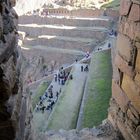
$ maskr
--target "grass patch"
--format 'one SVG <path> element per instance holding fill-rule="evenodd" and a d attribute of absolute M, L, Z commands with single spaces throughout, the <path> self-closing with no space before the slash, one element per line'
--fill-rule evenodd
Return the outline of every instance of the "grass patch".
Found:
<path fill-rule="evenodd" d="M 108 0 L 110 1 L 106 3 L 101 6 L 101 8 L 110 8 L 115 10 L 119 10 L 120 2 L 120 0 Z"/>
<path fill-rule="evenodd" d="M 33 109 L 34 109 L 36 105 L 39 101 L 39 97 L 43 95 L 48 87 L 49 86 L 48 82 L 44 82 L 40 85 L 39 86 L 37 90 L 36 95 L 32 97 L 32 103 Z"/>
<path fill-rule="evenodd" d="M 106 51 L 104 52 L 96 53 L 92 58 L 91 63 L 89 77 L 88 81 L 87 94 L 87 99 L 85 103 L 84 109 L 83 122 L 82 127 L 87 127 L 91 128 L 100 124 L 107 116 L 107 110 L 109 106 L 109 100 L 111 96 L 111 89 L 112 73 L 111 56 L 110 51 Z"/>

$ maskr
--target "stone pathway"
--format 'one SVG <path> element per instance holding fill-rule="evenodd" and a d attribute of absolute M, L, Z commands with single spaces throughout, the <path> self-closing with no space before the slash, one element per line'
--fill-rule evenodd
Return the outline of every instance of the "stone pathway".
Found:
<path fill-rule="evenodd" d="M 55 107 L 48 121 L 49 121 L 48 128 L 50 130 L 57 130 L 61 129 L 61 128 L 66 130 L 73 129 L 74 129 L 77 121 L 77 117 L 79 113 L 79 109 L 81 102 L 81 98 L 82 98 L 85 81 L 87 76 L 87 72 L 81 72 L 81 66 L 87 67 L 85 66 L 88 64 L 75 64 L 72 70 L 73 80 L 68 80 L 67 84 L 66 85 L 63 89 L 63 91 L 60 97 L 58 102 Z"/>

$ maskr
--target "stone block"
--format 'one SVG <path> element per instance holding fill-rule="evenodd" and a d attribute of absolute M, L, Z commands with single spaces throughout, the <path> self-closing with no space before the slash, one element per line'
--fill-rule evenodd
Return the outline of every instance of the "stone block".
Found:
<path fill-rule="evenodd" d="M 127 103 L 128 105 L 129 100 L 127 96 L 122 90 L 119 86 L 120 85 L 116 84 L 113 80 L 112 83 L 112 96 L 116 101 L 119 105 L 122 111 L 125 112 L 126 112 L 127 108 Z"/>
<path fill-rule="evenodd" d="M 136 133 L 140 139 L 140 124 L 136 129 Z"/>
<path fill-rule="evenodd" d="M 140 42 L 136 42 L 135 47 L 136 45 L 137 49 L 140 49 Z"/>
<path fill-rule="evenodd" d="M 138 22 L 134 22 L 129 20 L 125 17 L 122 17 L 120 22 L 119 25 L 119 32 L 124 34 L 125 35 L 126 35 L 132 39 L 134 40 L 134 39 L 138 40 L 139 39 L 140 41 L 140 23 Z"/>
<path fill-rule="evenodd" d="M 140 113 L 140 89 L 136 84 L 128 75 L 124 74 L 123 76 L 122 85 L 123 86 L 121 86 L 123 90 L 126 94 L 129 99 L 134 107 L 135 107 L 138 112 Z"/>
<path fill-rule="evenodd" d="M 115 58 L 115 65 L 123 72 L 127 74 L 132 77 L 134 75 L 132 66 L 130 66 L 129 67 L 128 62 L 125 61 L 121 56 L 117 54 Z"/>
<path fill-rule="evenodd" d="M 121 0 L 120 9 L 120 15 L 127 15 L 131 6 L 132 2 L 129 0 Z"/>
<path fill-rule="evenodd" d="M 125 22 L 124 27 L 124 33 L 123 31 L 124 34 L 132 36 L 133 39 L 134 37 L 134 31 L 133 26 L 130 26 L 132 25 L 128 22 Z"/>
<path fill-rule="evenodd" d="M 138 49 L 137 54 L 136 60 L 136 64 L 135 67 L 136 71 L 140 72 L 140 49 Z"/>
<path fill-rule="evenodd" d="M 140 42 L 140 22 L 138 23 L 137 24 L 137 25 L 135 29 L 135 37 L 137 42 Z"/>
<path fill-rule="evenodd" d="M 131 119 L 127 118 L 125 122 L 126 128 L 131 135 L 135 130 L 136 128 L 136 126 Z"/>
<path fill-rule="evenodd" d="M 123 122 L 117 121 L 117 125 L 123 136 L 125 140 L 132 140 L 132 139 L 126 128 L 125 124 Z"/>
<path fill-rule="evenodd" d="M 132 0 L 133 3 L 140 4 L 140 0 Z"/>
<path fill-rule="evenodd" d="M 135 77 L 135 81 L 140 88 L 140 73 L 138 72 L 137 72 Z"/>
<path fill-rule="evenodd" d="M 133 4 L 131 7 L 131 8 L 128 19 L 132 21 L 140 21 L 140 5 L 136 4 Z"/>
<path fill-rule="evenodd" d="M 129 108 L 134 116 L 135 116 L 139 121 L 140 117 L 138 112 L 134 107 L 130 102 L 129 107 Z"/>
<path fill-rule="evenodd" d="M 134 115 L 129 108 L 127 111 L 127 115 L 129 119 L 131 119 L 134 124 L 137 125 L 138 125 L 139 121 Z"/>
<path fill-rule="evenodd" d="M 128 62 L 131 60 L 131 52 L 133 48 L 132 47 L 130 39 L 126 36 L 121 34 L 119 34 L 117 40 L 117 49 L 120 55 Z"/>

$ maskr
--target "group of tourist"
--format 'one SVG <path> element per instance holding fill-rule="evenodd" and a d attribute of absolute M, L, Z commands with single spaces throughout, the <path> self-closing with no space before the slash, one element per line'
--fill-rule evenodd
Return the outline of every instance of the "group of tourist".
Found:
<path fill-rule="evenodd" d="M 117 31 L 116 31 L 112 29 L 110 33 L 108 34 L 111 36 L 115 36 L 116 38 L 117 34 Z"/>
<path fill-rule="evenodd" d="M 36 106 L 35 110 L 38 111 L 42 111 L 43 114 L 46 109 L 46 111 L 49 110 L 51 111 L 55 103 L 56 103 L 61 92 L 61 87 L 59 91 L 56 91 L 56 93 L 52 92 L 54 91 L 53 89 L 53 85 L 50 85 L 48 89 L 44 94 L 44 95 L 39 97 L 39 102 Z M 58 73 L 54 75 L 54 80 L 56 83 L 57 81 L 59 85 L 64 85 L 68 77 L 68 75 L 71 80 L 72 78 L 73 80 L 73 76 L 71 74 L 70 77 L 69 74 L 71 73 L 67 72 L 67 74 L 64 69 L 62 68 L 64 67 L 61 67 Z M 44 101 L 47 100 L 48 104 L 47 106 L 44 105 Z"/>
<path fill-rule="evenodd" d="M 40 96 L 39 98 L 39 102 L 36 106 L 35 110 L 38 111 L 42 111 L 43 114 L 44 112 L 45 111 L 51 111 L 55 103 L 57 102 L 59 94 L 60 94 L 61 90 L 56 92 L 56 95 L 54 95 L 53 90 L 53 85 L 50 85 L 50 86 L 43 96 Z M 48 105 L 46 106 L 44 105 L 44 101 L 46 101 L 47 99 Z"/>
<path fill-rule="evenodd" d="M 83 71 L 88 72 L 89 70 L 88 65 L 85 66 L 85 68 L 82 64 L 81 66 L 81 72 L 85 72 Z"/>
<path fill-rule="evenodd" d="M 64 69 L 62 68 L 64 67 L 61 67 L 58 73 L 54 75 L 54 79 L 56 83 L 57 81 L 59 85 L 64 85 L 70 73 L 71 72 L 67 72 L 67 74 Z"/>

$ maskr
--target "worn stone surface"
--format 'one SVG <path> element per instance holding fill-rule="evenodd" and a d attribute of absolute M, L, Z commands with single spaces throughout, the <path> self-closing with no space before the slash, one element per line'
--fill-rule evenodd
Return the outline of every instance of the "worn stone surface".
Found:
<path fill-rule="evenodd" d="M 122 84 L 122 88 L 127 95 L 129 99 L 135 107 L 140 113 L 140 104 L 139 99 L 140 101 L 140 95 L 139 97 L 140 93 L 140 89 L 130 77 L 125 74 L 124 73 Z"/>
<path fill-rule="evenodd" d="M 119 34 L 117 38 L 117 45 L 116 50 L 118 50 L 115 55 L 115 65 L 114 69 L 120 70 L 120 74 L 118 79 L 120 79 L 120 82 L 114 82 L 114 78 L 112 81 L 112 94 L 113 102 L 111 99 L 110 104 L 109 113 L 108 118 L 111 122 L 116 130 L 120 130 L 121 133 L 126 140 L 139 140 L 140 136 L 139 133 L 140 114 L 140 60 L 140 8 L 140 1 L 138 0 L 122 0 L 121 3 L 120 13 L 121 17 L 120 16 L 119 30 Z M 112 74 L 115 75 L 115 73 Z"/>
<path fill-rule="evenodd" d="M 140 127 L 139 125 L 136 129 L 136 134 L 137 132 L 138 137 L 140 137 Z"/>
<path fill-rule="evenodd" d="M 140 5 L 136 4 L 133 4 L 130 11 L 129 16 L 129 18 L 128 19 L 132 21 L 140 21 Z"/>
<path fill-rule="evenodd" d="M 29 112 L 31 111 L 30 100 L 29 96 L 27 96 L 26 95 L 26 99 L 23 99 L 23 92 L 27 95 L 29 91 L 23 91 L 24 87 L 23 86 L 23 77 L 22 72 L 21 65 L 23 65 L 21 52 L 17 46 L 17 22 L 18 17 L 13 8 L 11 7 L 15 5 L 15 0 L 2 0 L 4 1 L 0 1 L 0 94 L 1 92 L 0 101 L 0 128 L 1 132 L 0 135 L 0 139 L 3 140 L 24 139 L 24 137 L 26 137 L 25 139 L 31 135 L 30 130 L 32 129 L 30 128 L 31 122 L 31 116 Z M 25 122 L 28 122 L 25 127 Z M 21 114 L 22 110 L 24 112 Z"/>
<path fill-rule="evenodd" d="M 138 72 L 137 72 L 135 77 L 135 81 L 138 85 L 140 88 L 140 82 L 139 84 L 140 80 L 140 73 Z"/>
<path fill-rule="evenodd" d="M 140 56 L 140 49 L 138 49 L 136 60 L 136 69 L 139 73 L 140 71 L 140 58 L 139 60 Z"/>
<path fill-rule="evenodd" d="M 113 80 L 112 82 L 112 97 L 115 98 L 115 99 L 119 105 L 123 112 L 125 112 L 127 109 L 128 102 L 129 100 L 127 96 L 122 90 L 119 86 L 120 85 L 116 84 Z"/>
<path fill-rule="evenodd" d="M 116 55 L 115 59 L 115 63 L 116 65 L 121 71 L 126 73 L 127 74 L 132 77 L 134 75 L 132 66 L 130 66 L 127 64 L 129 63 L 122 59 L 123 58 L 119 55 Z"/>
<path fill-rule="evenodd" d="M 129 62 L 131 58 L 131 54 L 132 48 L 131 42 L 129 38 L 121 34 L 119 34 L 117 40 L 117 49 L 119 53 L 124 59 L 125 60 L 128 62 Z"/>
<path fill-rule="evenodd" d="M 132 2 L 129 0 L 121 0 L 120 14 L 121 15 L 127 15 L 131 6 Z"/>

